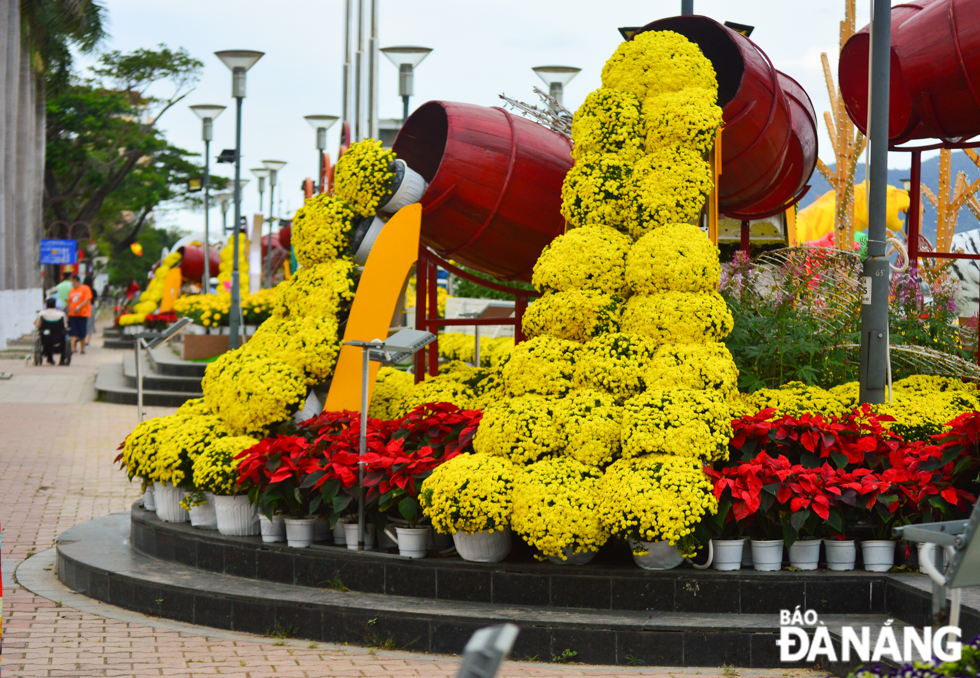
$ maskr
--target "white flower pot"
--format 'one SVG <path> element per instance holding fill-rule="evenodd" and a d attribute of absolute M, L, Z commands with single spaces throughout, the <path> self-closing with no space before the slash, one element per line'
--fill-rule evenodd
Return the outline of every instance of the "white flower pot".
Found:
<path fill-rule="evenodd" d="M 217 522 L 213 497 L 212 493 L 206 493 L 206 501 L 203 505 L 193 506 L 189 511 L 189 516 L 192 527 L 203 529 L 217 529 Z"/>
<path fill-rule="evenodd" d="M 154 482 L 154 498 L 156 505 L 156 511 L 158 519 L 168 522 L 185 522 L 189 520 L 188 511 L 181 507 L 180 503 L 184 495 L 184 490 L 174 486 L 168 482 Z"/>
<path fill-rule="evenodd" d="M 261 513 L 259 515 L 260 531 L 263 543 L 276 543 L 286 541 L 286 529 L 283 515 L 274 515 L 271 520 Z"/>
<path fill-rule="evenodd" d="M 154 487 L 153 483 L 148 485 L 143 495 L 143 506 L 145 510 L 155 512 L 156 510 Z"/>
<path fill-rule="evenodd" d="M 781 569 L 783 557 L 783 540 L 751 540 L 751 549 L 754 569 L 758 571 L 777 571 Z"/>
<path fill-rule="evenodd" d="M 827 565 L 828 569 L 832 571 L 849 571 L 854 569 L 856 558 L 856 551 L 855 542 L 851 540 L 824 539 Z"/>
<path fill-rule="evenodd" d="M 403 207 L 419 201 L 425 193 L 428 185 L 422 176 L 407 166 L 404 160 L 397 158 L 394 162 L 399 165 L 403 171 L 402 180 L 393 186 L 394 192 L 391 198 L 383 205 L 379 209 L 389 214 L 393 214 Z M 396 182 L 397 180 L 397 169 L 396 171 Z"/>
<path fill-rule="evenodd" d="M 712 540 L 713 550 L 714 555 L 713 560 L 712 567 L 717 570 L 724 571 L 731 571 L 740 570 L 742 563 L 743 553 L 745 550 L 745 539 L 720 540 Z"/>
<path fill-rule="evenodd" d="M 301 518 L 286 517 L 284 520 L 287 545 L 296 548 L 305 548 L 310 546 L 313 540 L 314 530 L 314 526 L 317 519 L 316 515 L 307 517 Z"/>
<path fill-rule="evenodd" d="M 862 554 L 865 570 L 871 572 L 888 572 L 894 565 L 895 552 L 896 542 L 883 540 L 869 540 L 861 542 Z"/>
<path fill-rule="evenodd" d="M 223 495 L 214 495 L 218 532 L 227 536 L 246 536 L 259 534 L 260 530 L 257 509 L 249 501 L 248 495 L 227 496 Z"/>
<path fill-rule="evenodd" d="M 345 542 L 348 550 L 358 550 L 359 530 L 359 526 L 357 522 L 344 524 L 345 536 Z M 365 539 L 364 550 L 374 550 L 374 545 L 375 527 L 372 523 L 368 523 L 365 528 Z"/>
<path fill-rule="evenodd" d="M 630 540 L 630 546 L 633 553 L 634 562 L 644 570 L 665 570 L 677 568 L 685 560 L 674 546 L 670 545 L 668 541 L 651 542 Z M 636 551 L 646 551 L 646 555 L 637 555 Z"/>
<path fill-rule="evenodd" d="M 428 535 L 431 529 L 428 527 L 416 528 L 410 528 L 396 527 L 397 543 L 400 555 L 411 558 L 423 558 L 427 555 Z"/>
<path fill-rule="evenodd" d="M 340 546 L 346 545 L 346 535 L 344 527 L 345 523 L 338 521 L 335 525 L 332 531 L 334 544 Z"/>
<path fill-rule="evenodd" d="M 575 547 L 567 547 L 563 549 L 564 561 L 561 557 L 547 556 L 547 558 L 551 563 L 559 565 L 583 565 L 589 563 L 594 559 L 598 552 L 597 550 L 592 550 L 583 552 L 575 553 Z"/>
<path fill-rule="evenodd" d="M 329 526 L 329 519 L 325 516 L 318 516 L 318 520 L 314 524 L 314 531 L 313 538 L 314 542 L 325 542 L 330 540 L 331 534 L 331 530 Z"/>
<path fill-rule="evenodd" d="M 453 536 L 454 543 L 458 553 L 464 560 L 475 562 L 494 563 L 502 561 L 509 553 L 511 549 L 511 533 L 510 528 L 496 529 L 492 532 L 484 531 L 473 533 L 456 532 Z"/>
<path fill-rule="evenodd" d="M 819 562 L 821 540 L 817 539 L 808 539 L 806 540 L 797 540 L 793 545 L 788 548 L 789 558 L 791 566 L 803 570 L 816 570 Z"/>

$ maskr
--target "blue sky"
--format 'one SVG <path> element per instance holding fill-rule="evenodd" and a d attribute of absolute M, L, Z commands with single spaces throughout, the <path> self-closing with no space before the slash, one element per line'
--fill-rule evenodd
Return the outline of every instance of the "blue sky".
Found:
<path fill-rule="evenodd" d="M 140 0 L 105 0 L 109 18 L 109 49 L 128 50 L 160 44 L 185 48 L 205 63 L 203 78 L 184 102 L 168 112 L 160 122 L 172 143 L 191 150 L 203 150 L 198 119 L 183 104 L 215 103 L 230 106 L 215 122 L 214 153 L 234 146 L 234 116 L 230 73 L 212 53 L 217 50 L 240 48 L 262 50 L 267 54 L 249 73 L 243 128 L 244 169 L 260 165 L 262 159 L 276 158 L 289 162 L 280 175 L 284 214 L 301 206 L 301 181 L 315 172 L 315 133 L 302 118 L 309 114 L 340 114 L 344 0 L 279 0 L 273 3 L 250 0 L 169 0 L 157 3 Z M 680 0 L 615 0 L 610 2 L 518 0 L 463 2 L 456 0 L 379 0 L 380 46 L 411 44 L 431 47 L 434 51 L 417 69 L 412 107 L 436 98 L 499 106 L 498 93 L 532 100 L 532 87 L 543 85 L 530 67 L 548 64 L 573 65 L 583 70 L 565 89 L 565 105 L 574 110 L 589 92 L 600 86 L 601 66 L 621 40 L 616 27 L 642 24 L 680 12 Z M 723 22 L 727 20 L 756 26 L 752 37 L 780 69 L 798 80 L 808 92 L 820 117 L 829 106 L 820 64 L 820 52 L 828 51 L 835 69 L 844 0 L 695 0 L 695 11 Z M 380 117 L 400 117 L 396 69 L 383 57 L 380 66 Z M 179 211 L 157 212 L 157 222 L 193 231 L 202 229 L 203 212 Z M 245 188 L 243 211 L 249 215 L 259 209 L 255 180 Z M 858 29 L 867 23 L 869 1 L 858 1 Z M 821 129 L 821 158 L 833 161 L 825 132 Z M 328 149 L 336 156 L 338 125 L 329 132 Z M 908 162 L 900 154 L 892 159 L 896 167 Z M 220 223 L 220 211 L 214 210 L 211 223 Z M 231 175 L 226 164 L 219 171 Z"/>

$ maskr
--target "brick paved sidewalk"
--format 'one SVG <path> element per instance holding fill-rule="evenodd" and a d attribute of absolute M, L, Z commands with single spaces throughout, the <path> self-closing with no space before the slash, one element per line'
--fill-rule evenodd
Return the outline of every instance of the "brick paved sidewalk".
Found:
<path fill-rule="evenodd" d="M 454 676 L 458 664 L 456 658 L 285 641 L 281 645 L 254 635 L 222 633 L 220 638 L 206 628 L 175 625 L 148 617 L 141 623 L 112 619 L 114 609 L 104 605 L 105 616 L 84 612 L 33 594 L 12 582 L 13 568 L 24 559 L 52 547 L 58 534 L 92 518 L 127 509 L 140 490 L 112 465 L 116 447 L 135 425 L 135 407 L 91 402 L 95 392 L 90 386 L 99 363 L 122 360 L 122 352 L 92 347 L 84 356 L 76 355 L 68 368 L 24 366 L 23 361 L 0 361 L 0 372 L 13 372 L 14 378 L 0 383 L 0 521 L 3 527 L 4 622 L 3 635 L 3 668 L 6 676 L 174 676 L 184 678 L 221 675 L 240 678 L 338 676 Z M 706 678 L 739 675 L 745 678 L 784 676 L 817 678 L 827 674 L 807 671 L 694 669 L 601 667 L 516 663 L 507 663 L 501 675 L 509 677 L 547 678 L 561 676 L 685 676 L 699 674 Z M 174 410 L 149 407 L 150 417 L 169 413 Z"/>

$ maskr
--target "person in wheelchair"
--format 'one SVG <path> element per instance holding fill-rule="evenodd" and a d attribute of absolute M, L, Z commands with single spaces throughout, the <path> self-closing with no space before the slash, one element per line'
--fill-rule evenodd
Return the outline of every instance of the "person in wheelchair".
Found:
<path fill-rule="evenodd" d="M 36 320 L 36 325 L 40 339 L 43 355 L 47 360 L 49 364 L 54 364 L 53 356 L 56 352 L 61 354 L 60 365 L 69 365 L 71 352 L 68 336 L 68 326 L 67 317 L 64 312 L 56 308 L 56 300 L 52 298 L 46 301 L 46 309 L 40 312 Z"/>

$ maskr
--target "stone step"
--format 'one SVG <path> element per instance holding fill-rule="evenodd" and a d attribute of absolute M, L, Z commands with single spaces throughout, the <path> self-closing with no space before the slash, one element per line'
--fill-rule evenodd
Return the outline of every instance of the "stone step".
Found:
<path fill-rule="evenodd" d="M 157 369 L 157 365 L 143 352 L 142 371 L 144 392 L 149 391 L 173 392 L 201 394 L 201 377 L 185 376 L 176 376 L 161 374 Z M 123 356 L 122 363 L 126 386 L 132 389 L 137 389 L 137 376 L 135 366 L 135 351 Z"/>
<path fill-rule="evenodd" d="M 137 401 L 137 390 L 129 385 L 125 376 L 122 363 L 108 363 L 100 366 L 96 378 L 95 386 L 98 396 L 106 402 L 120 404 L 128 404 L 135 405 Z M 143 406 L 178 407 L 188 400 L 195 398 L 202 397 L 203 393 L 160 390 L 149 390 L 144 387 L 143 396 Z"/>
<path fill-rule="evenodd" d="M 203 378 L 208 363 L 201 363 L 182 360 L 169 344 L 148 351 L 155 366 L 155 371 L 162 375 Z"/>

